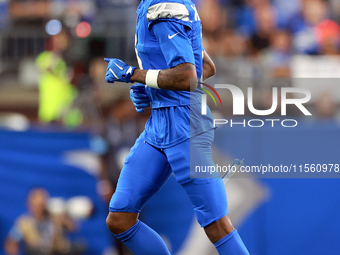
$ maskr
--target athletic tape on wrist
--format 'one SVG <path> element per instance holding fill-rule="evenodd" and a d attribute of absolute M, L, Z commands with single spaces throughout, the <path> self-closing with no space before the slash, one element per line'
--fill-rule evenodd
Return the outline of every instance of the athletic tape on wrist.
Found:
<path fill-rule="evenodd" d="M 151 69 L 147 71 L 145 81 L 147 86 L 150 87 L 154 88 L 159 89 L 158 83 L 157 81 L 159 72 L 161 71 L 159 70 L 153 70 Z"/>

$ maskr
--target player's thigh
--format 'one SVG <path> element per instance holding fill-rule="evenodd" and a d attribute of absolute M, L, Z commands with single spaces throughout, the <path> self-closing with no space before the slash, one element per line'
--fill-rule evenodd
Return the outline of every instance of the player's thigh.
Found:
<path fill-rule="evenodd" d="M 206 181 L 202 181 L 202 179 L 193 179 L 189 182 L 182 184 L 182 185 L 191 201 L 193 205 L 196 216 L 199 223 L 202 227 L 206 227 L 210 224 L 219 220 L 228 214 L 228 206 L 225 188 L 222 179 L 207 179 Z"/>
<path fill-rule="evenodd" d="M 211 146 L 212 144 L 214 131 L 211 130 L 188 140 L 174 147 L 165 150 L 169 162 L 178 182 L 183 186 L 193 205 L 198 222 L 204 227 L 220 219 L 228 214 L 228 209 L 226 193 L 224 184 L 219 173 L 209 174 L 211 173 L 202 173 L 201 175 L 189 173 L 195 170 L 196 166 L 206 167 L 211 166 L 215 166 L 212 156 Z"/>
<path fill-rule="evenodd" d="M 166 154 L 168 161 L 176 177 L 176 179 L 181 185 L 194 179 L 202 179 L 201 182 L 207 182 L 207 179 L 216 178 L 220 178 L 221 176 L 219 172 L 213 171 L 208 171 L 211 169 L 215 169 L 215 164 L 213 160 L 212 153 L 212 144 L 214 137 L 214 130 L 210 130 L 191 138 L 179 144 L 170 148 L 164 149 L 164 153 Z"/>
<path fill-rule="evenodd" d="M 131 149 L 129 155 L 126 157 L 123 168 L 120 174 L 116 190 L 111 199 L 109 208 L 111 212 L 128 212 L 139 213 L 142 208 L 145 204 L 162 186 L 169 177 L 171 173 L 171 169 L 164 154 L 159 150 L 146 143 L 144 140 L 144 134 L 142 134 L 136 141 L 135 145 Z"/>

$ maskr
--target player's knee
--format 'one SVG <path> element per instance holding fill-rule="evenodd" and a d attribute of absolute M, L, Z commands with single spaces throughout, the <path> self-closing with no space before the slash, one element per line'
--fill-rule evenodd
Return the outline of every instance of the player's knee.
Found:
<path fill-rule="evenodd" d="M 116 235 L 124 232 L 133 226 L 137 221 L 138 216 L 134 213 L 122 212 L 110 212 L 106 218 L 106 222 L 107 226 L 112 233 Z"/>
<path fill-rule="evenodd" d="M 221 219 L 206 226 L 204 229 L 209 239 L 214 243 L 216 242 L 225 236 L 229 234 L 235 230 L 228 215 L 227 215 L 222 218 Z"/>
<path fill-rule="evenodd" d="M 114 212 L 110 212 L 107 217 L 106 219 L 106 223 L 108 228 L 112 233 L 117 234 L 121 233 L 125 231 L 123 228 L 124 228 L 124 221 L 122 216 L 118 213 Z"/>

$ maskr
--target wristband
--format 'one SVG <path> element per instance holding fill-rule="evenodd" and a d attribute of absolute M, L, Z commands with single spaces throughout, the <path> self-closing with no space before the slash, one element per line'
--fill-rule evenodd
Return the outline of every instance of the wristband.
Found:
<path fill-rule="evenodd" d="M 150 87 L 154 88 L 159 89 L 158 83 L 157 81 L 159 72 L 161 71 L 159 70 L 155 70 L 151 69 L 147 71 L 145 81 L 147 86 Z"/>

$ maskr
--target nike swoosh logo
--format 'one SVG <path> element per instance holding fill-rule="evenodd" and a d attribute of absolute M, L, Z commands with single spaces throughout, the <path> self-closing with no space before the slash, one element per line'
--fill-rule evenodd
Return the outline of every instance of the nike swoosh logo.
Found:
<path fill-rule="evenodd" d="M 168 38 L 171 39 L 174 37 L 178 34 L 179 34 L 179 32 L 171 36 L 168 34 Z"/>
<path fill-rule="evenodd" d="M 122 70 L 124 69 L 115 63 L 114 64 L 121 70 Z"/>

